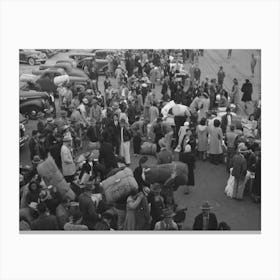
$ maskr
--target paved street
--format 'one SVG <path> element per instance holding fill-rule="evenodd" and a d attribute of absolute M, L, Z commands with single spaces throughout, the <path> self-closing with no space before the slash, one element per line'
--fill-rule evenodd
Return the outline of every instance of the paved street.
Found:
<path fill-rule="evenodd" d="M 184 195 L 184 190 L 180 188 L 175 194 L 176 203 L 181 207 L 188 207 L 186 219 L 184 226 L 185 229 L 191 229 L 195 216 L 200 212 L 200 206 L 204 200 L 208 200 L 213 207 L 213 211 L 216 215 L 219 222 L 224 221 L 230 225 L 233 230 L 260 230 L 261 225 L 260 216 L 261 205 L 253 203 L 249 197 L 245 196 L 243 201 L 232 200 L 224 194 L 224 189 L 228 178 L 228 174 L 225 169 L 225 165 L 213 165 L 208 162 L 197 161 L 195 172 L 195 187 L 189 195 Z M 257 100 L 261 91 L 261 75 L 260 52 L 255 50 L 233 50 L 231 59 L 227 59 L 227 50 L 206 50 L 203 57 L 199 57 L 199 66 L 201 70 L 203 79 L 207 76 L 210 78 L 216 78 L 219 67 L 222 65 L 226 74 L 225 83 L 225 88 L 230 92 L 233 78 L 238 78 L 240 88 L 245 80 L 248 76 L 253 84 L 253 99 Z M 26 145 L 20 152 L 20 164 L 30 164 L 30 160 L 28 147 Z M 255 53 L 257 60 L 257 64 L 255 70 L 255 78 L 250 79 L 250 66 L 251 53 Z M 59 53 L 47 61 L 46 64 L 51 64 L 56 60 L 69 57 L 68 56 L 71 51 L 66 53 Z M 25 73 L 31 73 L 33 69 L 37 69 L 39 67 L 20 64 L 20 74 Z M 36 127 L 36 121 L 29 121 L 26 126 L 27 134 L 31 135 L 31 131 Z M 131 168 L 133 169 L 137 166 L 139 158 L 132 157 L 132 163 Z M 103 89 L 103 76 L 99 81 L 99 88 Z M 155 162 L 155 158 L 150 156 L 149 161 L 151 164 Z M 157 85 L 156 90 L 159 96 L 161 87 Z"/>

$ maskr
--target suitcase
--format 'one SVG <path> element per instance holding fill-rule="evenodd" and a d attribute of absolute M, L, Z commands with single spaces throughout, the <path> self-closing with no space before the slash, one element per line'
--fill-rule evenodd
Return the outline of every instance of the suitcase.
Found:
<path fill-rule="evenodd" d="M 127 168 L 125 168 L 114 175 L 101 182 L 101 188 L 103 189 L 106 199 L 107 202 L 110 203 L 117 201 L 117 200 L 126 196 L 129 195 L 132 190 L 138 190 L 138 185 L 133 175 L 133 173 L 131 169 Z"/>
<path fill-rule="evenodd" d="M 149 142 L 144 142 L 141 146 L 141 154 L 146 155 L 154 155 L 156 154 L 156 150 L 157 150 L 156 144 Z"/>

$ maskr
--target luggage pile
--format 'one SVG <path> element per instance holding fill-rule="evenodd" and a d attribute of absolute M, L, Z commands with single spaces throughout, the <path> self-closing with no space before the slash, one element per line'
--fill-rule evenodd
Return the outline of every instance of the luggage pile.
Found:
<path fill-rule="evenodd" d="M 57 188 L 58 192 L 62 195 L 63 198 L 68 198 L 66 199 L 74 200 L 75 199 L 75 195 L 71 188 L 70 187 L 70 183 L 67 183 L 64 178 L 62 174 L 58 168 L 53 158 L 49 155 L 47 159 L 43 162 L 38 165 L 37 168 L 38 174 L 42 177 L 44 181 L 47 185 L 51 185 Z"/>
<path fill-rule="evenodd" d="M 141 146 L 141 154 L 144 155 L 156 155 L 156 153 L 157 149 L 156 144 L 149 142 L 144 142 Z"/>
<path fill-rule="evenodd" d="M 133 173 L 131 169 L 126 167 L 122 170 L 102 181 L 100 185 L 104 192 L 106 200 L 109 203 L 115 202 L 119 199 L 129 195 L 132 190 L 138 190 L 138 185 L 134 177 Z"/>

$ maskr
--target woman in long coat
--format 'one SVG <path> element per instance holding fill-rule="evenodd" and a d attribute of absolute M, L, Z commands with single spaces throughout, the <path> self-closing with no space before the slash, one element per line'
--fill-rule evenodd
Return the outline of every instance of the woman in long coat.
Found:
<path fill-rule="evenodd" d="M 197 126 L 196 133 L 198 141 L 197 146 L 197 150 L 199 153 L 199 158 L 205 160 L 206 158 L 206 153 L 208 146 L 208 128 L 206 124 L 206 119 L 204 118 L 202 118 L 199 125 Z"/>
<path fill-rule="evenodd" d="M 222 131 L 220 127 L 220 121 L 216 119 L 214 121 L 214 126 L 210 126 L 209 129 L 209 146 L 210 162 L 214 164 L 218 164 L 221 163 L 222 159 L 222 154 L 223 152 L 222 147 L 222 143 L 223 135 Z"/>
<path fill-rule="evenodd" d="M 133 191 L 127 199 L 126 212 L 126 216 L 124 224 L 124 230 L 136 230 L 136 210 L 139 205 L 141 202 L 144 196 L 143 192 L 137 193 L 137 191 Z"/>

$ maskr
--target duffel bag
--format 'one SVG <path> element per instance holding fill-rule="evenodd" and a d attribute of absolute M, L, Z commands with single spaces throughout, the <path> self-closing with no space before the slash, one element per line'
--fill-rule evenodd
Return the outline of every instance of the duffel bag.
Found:
<path fill-rule="evenodd" d="M 61 85 L 66 82 L 69 82 L 69 76 L 67 75 L 60 75 L 62 76 L 58 76 L 54 78 L 54 84 L 57 86 Z"/>
<path fill-rule="evenodd" d="M 156 150 L 157 150 L 156 144 L 149 142 L 144 142 L 141 146 L 141 154 L 146 155 L 154 155 L 156 154 Z"/>
<path fill-rule="evenodd" d="M 167 164 L 164 164 L 152 166 L 146 170 L 144 174 L 145 176 L 145 181 L 149 184 L 155 183 L 157 182 L 163 184 L 170 178 L 172 173 L 175 172 L 175 178 L 180 178 L 180 180 L 176 180 L 182 184 L 182 185 L 187 184 L 188 178 L 188 168 L 186 164 L 178 161 Z"/>
<path fill-rule="evenodd" d="M 132 190 L 136 190 L 138 189 L 138 185 L 133 175 L 132 169 L 126 168 L 125 169 L 120 171 L 114 175 L 101 182 L 101 186 L 104 192 L 107 202 L 114 202 L 121 198 L 122 198 L 128 195 Z"/>
<path fill-rule="evenodd" d="M 54 160 L 51 156 L 48 156 L 48 158 L 37 166 L 37 170 L 39 175 L 45 179 L 50 180 L 50 179 L 56 171 L 59 171 Z"/>
<path fill-rule="evenodd" d="M 181 104 L 177 104 L 172 107 L 172 112 L 174 116 L 184 116 L 187 115 L 185 114 L 190 115 L 189 108 L 186 106 Z"/>

